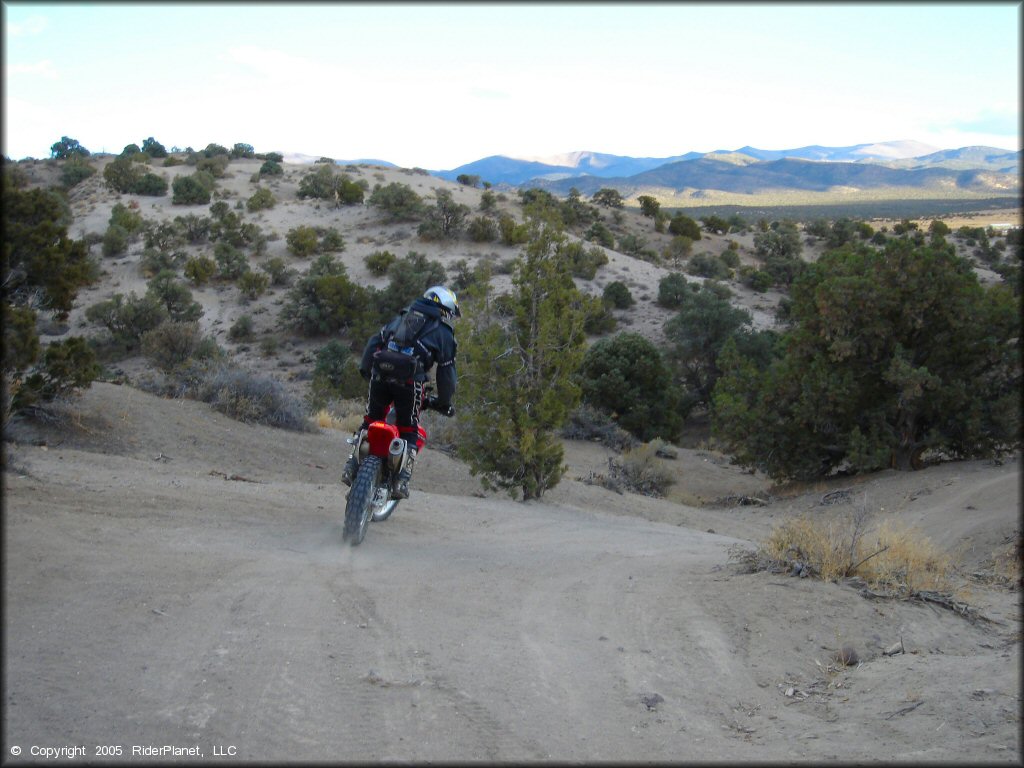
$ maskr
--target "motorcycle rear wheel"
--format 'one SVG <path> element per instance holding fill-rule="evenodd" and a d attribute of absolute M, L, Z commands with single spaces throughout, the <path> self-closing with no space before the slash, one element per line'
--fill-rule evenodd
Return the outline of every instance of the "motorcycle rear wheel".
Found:
<path fill-rule="evenodd" d="M 374 510 L 374 501 L 381 483 L 382 473 L 382 462 L 379 457 L 371 455 L 366 457 L 360 465 L 350 490 L 346 506 L 343 538 L 352 546 L 357 546 L 362 543 Z"/>

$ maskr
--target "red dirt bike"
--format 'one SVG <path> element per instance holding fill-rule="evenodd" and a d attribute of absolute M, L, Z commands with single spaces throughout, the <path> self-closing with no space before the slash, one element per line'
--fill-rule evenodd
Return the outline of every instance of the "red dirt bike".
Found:
<path fill-rule="evenodd" d="M 349 438 L 348 442 L 354 446 L 359 465 L 347 496 L 343 537 L 352 547 L 361 544 L 371 521 L 381 522 L 389 518 L 399 501 L 393 494 L 400 474 L 408 458 L 407 441 L 399 436 L 399 429 L 392 423 L 394 412 L 390 410 L 385 420 L 372 422 L 359 438 Z M 450 416 L 451 412 L 445 413 L 436 407 L 436 397 L 424 397 L 422 410 L 434 410 Z M 419 424 L 418 429 L 420 447 L 427 440 L 427 431 Z"/>

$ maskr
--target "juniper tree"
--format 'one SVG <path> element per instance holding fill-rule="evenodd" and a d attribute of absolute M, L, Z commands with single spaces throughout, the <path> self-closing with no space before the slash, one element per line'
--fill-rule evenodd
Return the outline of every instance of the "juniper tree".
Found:
<path fill-rule="evenodd" d="M 932 243 L 919 246 L 908 240 L 891 240 L 882 252 L 860 244 L 829 253 L 808 267 L 792 286 L 791 329 L 781 340 L 782 354 L 763 371 L 727 346 L 719 359 L 723 374 L 715 390 L 715 433 L 735 454 L 738 461 L 779 478 L 822 476 L 843 465 L 863 472 L 892 466 L 903 471 L 919 467 L 927 450 L 965 459 L 1019 443 L 1019 397 L 1021 381 L 1018 304 L 1005 285 L 982 287 L 969 264 L 949 246 Z"/>
<path fill-rule="evenodd" d="M 518 260 L 513 277 L 514 292 L 508 297 L 486 297 L 470 308 L 475 324 L 460 346 L 460 397 L 465 403 L 460 451 L 475 475 L 481 475 L 485 487 L 506 489 L 513 496 L 520 492 L 524 500 L 537 499 L 558 483 L 565 469 L 558 431 L 580 400 L 580 389 L 572 378 L 582 360 L 585 339 L 583 297 L 573 283 L 570 263 L 558 250 L 565 237 L 557 229 L 533 220 L 524 256 Z"/>

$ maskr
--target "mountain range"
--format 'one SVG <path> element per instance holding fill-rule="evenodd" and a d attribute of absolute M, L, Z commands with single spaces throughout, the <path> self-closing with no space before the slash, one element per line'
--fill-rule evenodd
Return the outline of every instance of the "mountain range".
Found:
<path fill-rule="evenodd" d="M 837 147 L 813 146 L 784 150 L 763 150 L 748 146 L 736 150 L 701 153 L 694 152 L 666 158 L 637 158 L 590 152 L 576 152 L 550 158 L 487 157 L 450 170 L 432 172 L 438 177 L 454 180 L 461 175 L 474 175 L 495 186 L 538 187 L 563 196 L 575 187 L 581 194 L 591 194 L 602 187 L 611 187 L 628 196 L 658 189 L 697 198 L 711 191 L 749 195 L 781 190 L 817 193 L 840 189 L 870 190 L 888 188 L 913 188 L 932 191 L 937 195 L 963 194 L 1012 196 L 1020 193 L 1020 152 L 977 146 L 940 150 L 918 142 L 904 141 Z"/>

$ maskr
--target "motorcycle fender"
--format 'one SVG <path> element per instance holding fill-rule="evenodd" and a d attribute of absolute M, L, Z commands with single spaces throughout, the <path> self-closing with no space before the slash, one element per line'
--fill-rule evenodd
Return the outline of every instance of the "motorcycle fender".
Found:
<path fill-rule="evenodd" d="M 398 437 L 398 427 L 382 422 L 373 422 L 369 427 L 367 434 L 367 441 L 369 445 L 369 453 L 382 458 L 387 458 L 392 441 Z"/>

